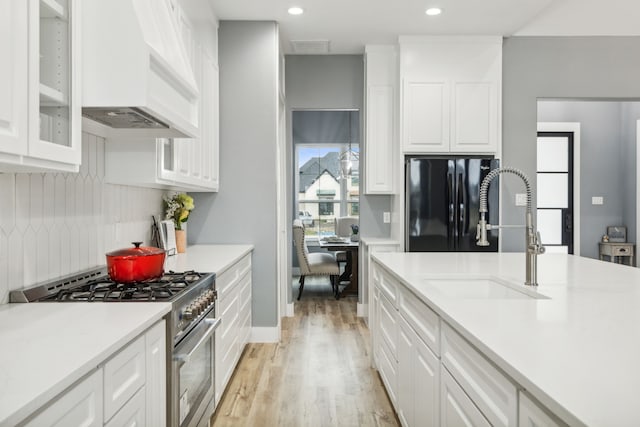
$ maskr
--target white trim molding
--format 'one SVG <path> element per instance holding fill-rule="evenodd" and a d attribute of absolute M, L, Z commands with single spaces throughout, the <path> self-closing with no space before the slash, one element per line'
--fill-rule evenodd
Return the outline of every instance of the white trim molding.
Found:
<path fill-rule="evenodd" d="M 280 328 L 277 326 L 273 327 L 251 327 L 251 334 L 249 342 L 254 343 L 276 343 L 280 341 Z"/>
<path fill-rule="evenodd" d="M 294 317 L 295 313 L 294 312 L 294 303 L 287 303 L 286 306 L 286 310 L 284 316 L 287 317 Z"/>
<path fill-rule="evenodd" d="M 573 210 L 574 222 L 573 227 L 574 231 L 573 235 L 574 241 L 574 255 L 580 256 L 580 236 L 581 232 L 580 223 L 580 138 L 580 122 L 537 122 L 537 132 L 568 132 L 573 133 L 573 169 L 574 173 L 573 180 Z"/>
<path fill-rule="evenodd" d="M 363 317 L 367 318 L 368 316 L 368 304 L 361 303 L 357 303 L 357 311 L 356 316 L 359 317 Z"/>

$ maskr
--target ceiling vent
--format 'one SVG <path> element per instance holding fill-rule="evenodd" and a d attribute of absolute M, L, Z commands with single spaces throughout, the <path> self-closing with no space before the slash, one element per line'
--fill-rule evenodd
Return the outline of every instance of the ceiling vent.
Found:
<path fill-rule="evenodd" d="M 330 42 L 327 40 L 292 40 L 291 42 L 292 50 L 294 54 L 329 54 L 329 46 Z"/>

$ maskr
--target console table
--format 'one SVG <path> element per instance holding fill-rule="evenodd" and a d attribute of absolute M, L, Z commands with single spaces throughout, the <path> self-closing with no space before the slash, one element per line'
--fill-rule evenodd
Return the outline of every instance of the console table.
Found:
<path fill-rule="evenodd" d="M 635 266 L 634 259 L 634 243 L 603 242 L 599 242 L 599 257 L 601 261 L 607 255 L 610 262 L 616 262 L 621 264 L 625 264 L 624 259 L 628 259 L 628 265 Z"/>

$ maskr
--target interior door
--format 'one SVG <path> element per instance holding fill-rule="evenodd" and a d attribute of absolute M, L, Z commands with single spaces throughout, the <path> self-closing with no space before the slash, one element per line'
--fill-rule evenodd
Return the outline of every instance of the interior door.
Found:
<path fill-rule="evenodd" d="M 548 252 L 555 252 L 573 254 L 574 250 L 573 239 L 574 211 L 573 200 L 573 132 L 538 132 L 537 145 L 537 201 L 536 220 L 537 228 L 540 233 L 542 242 Z"/>

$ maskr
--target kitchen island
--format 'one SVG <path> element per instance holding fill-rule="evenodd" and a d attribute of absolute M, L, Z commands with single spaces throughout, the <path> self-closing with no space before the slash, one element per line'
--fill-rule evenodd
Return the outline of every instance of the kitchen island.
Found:
<path fill-rule="evenodd" d="M 506 280 L 524 288 L 524 254 L 500 253 L 377 253 L 372 256 L 377 274 L 370 283 L 380 301 L 387 300 L 382 294 L 407 295 L 423 304 L 422 315 L 429 311 L 436 333 L 430 346 L 437 361 L 442 360 L 442 379 L 452 373 L 458 383 L 465 384 L 454 375 L 461 367 L 447 361 L 447 334 L 461 336 L 463 344 L 482 356 L 486 377 L 494 368 L 518 392 L 513 404 L 517 405 L 525 400 L 522 396 L 533 397 L 558 424 L 598 426 L 638 425 L 640 418 L 639 396 L 640 378 L 640 270 L 633 268 L 569 255 L 547 254 L 538 257 L 539 288 L 528 288 L 517 296 L 467 292 L 462 287 L 446 289 L 446 281 L 481 283 L 477 279 Z M 401 374 L 393 381 L 389 372 L 400 371 L 403 358 L 397 333 L 389 333 L 391 323 L 386 318 L 403 323 L 403 299 L 401 295 L 397 301 L 388 305 L 397 307 L 397 315 L 383 307 L 373 328 L 374 345 L 385 340 L 391 343 L 380 346 L 389 357 L 376 356 L 376 364 L 388 389 L 398 383 L 398 403 L 402 400 Z M 507 413 L 522 415 L 523 408 L 496 411 L 498 420 L 505 425 L 516 425 Z M 433 405 L 440 408 L 440 417 L 445 417 L 446 393 Z M 492 409 L 483 410 L 483 403 L 473 402 L 490 422 Z M 399 362 L 385 370 L 384 360 L 395 360 Z M 394 336 L 398 345 L 397 350 L 392 342 Z M 468 395 L 474 397 L 473 389 Z"/>

